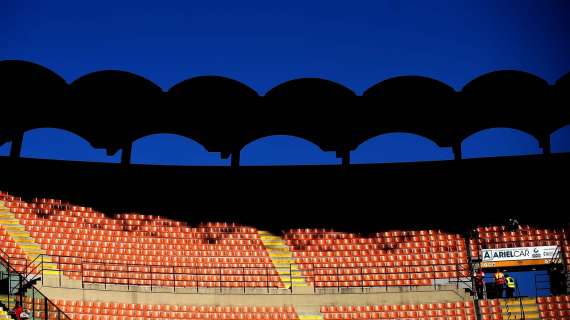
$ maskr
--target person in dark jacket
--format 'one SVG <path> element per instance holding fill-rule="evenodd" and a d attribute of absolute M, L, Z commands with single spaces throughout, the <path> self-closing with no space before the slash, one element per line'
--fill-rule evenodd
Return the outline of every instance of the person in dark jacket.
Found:
<path fill-rule="evenodd" d="M 473 277 L 477 295 L 478 299 L 483 299 L 483 289 L 485 284 L 484 281 L 484 275 L 485 275 L 482 269 L 477 269 L 474 274 Z"/>

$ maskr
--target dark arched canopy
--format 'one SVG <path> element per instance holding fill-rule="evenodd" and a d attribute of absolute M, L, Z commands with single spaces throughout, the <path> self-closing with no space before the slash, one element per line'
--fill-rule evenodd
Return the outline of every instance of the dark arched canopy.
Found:
<path fill-rule="evenodd" d="M 40 65 L 31 62 L 15 60 L 0 61 L 0 105 L 2 105 L 2 113 L 5 120 L 0 128 L 0 145 L 10 141 L 17 140 L 21 142 L 23 132 L 36 126 L 43 126 L 55 119 L 54 115 L 65 103 L 68 86 L 64 79 L 54 72 Z"/>
<path fill-rule="evenodd" d="M 196 140 L 211 152 L 219 152 L 225 157 L 239 158 L 239 151 L 249 142 L 264 136 L 284 134 L 297 136 L 312 142 L 325 151 L 335 151 L 347 164 L 352 150 L 371 137 L 392 132 L 407 132 L 426 137 L 442 147 L 452 147 L 457 158 L 461 156 L 460 143 L 471 134 L 488 128 L 503 127 L 514 128 L 531 134 L 548 153 L 551 133 L 570 123 L 570 74 L 563 75 L 552 87 L 537 76 L 521 71 L 498 71 L 485 74 L 471 81 L 459 92 L 442 82 L 431 78 L 416 76 L 401 76 L 382 81 L 368 88 L 362 96 L 356 96 L 352 90 L 336 82 L 317 78 L 301 78 L 282 83 L 269 90 L 265 96 L 259 96 L 255 90 L 237 80 L 216 76 L 201 76 L 188 79 L 176 84 L 166 93 L 150 80 L 129 72 L 108 70 L 90 73 L 68 84 L 59 75 L 44 67 L 30 62 L 9 60 L 0 62 L 0 100 L 6 121 L 0 129 L 0 144 L 12 141 L 11 157 L 18 157 L 23 133 L 30 129 L 46 127 L 59 128 L 76 133 L 97 148 L 105 148 L 109 155 L 124 149 L 122 162 L 129 162 L 129 151 L 135 139 L 155 133 L 173 133 Z"/>
<path fill-rule="evenodd" d="M 265 97 L 271 98 L 290 99 L 341 99 L 347 99 L 355 96 L 354 92 L 346 87 L 333 81 L 317 78 L 301 78 L 288 81 L 278 85 L 273 88 L 266 93 Z"/>
<path fill-rule="evenodd" d="M 100 148 L 107 148 L 109 154 L 113 154 L 131 142 L 133 137 L 145 132 L 152 126 L 150 115 L 155 114 L 160 110 L 163 99 L 163 92 L 161 88 L 148 79 L 129 72 L 112 70 L 105 70 L 88 74 L 72 82 L 70 87 L 72 110 L 76 111 L 79 107 L 84 120 L 89 117 L 90 121 L 76 124 L 88 139 L 94 141 L 94 145 Z"/>

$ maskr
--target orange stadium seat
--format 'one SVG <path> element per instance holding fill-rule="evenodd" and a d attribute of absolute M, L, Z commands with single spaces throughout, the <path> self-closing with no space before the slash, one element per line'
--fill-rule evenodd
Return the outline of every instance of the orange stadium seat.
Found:
<path fill-rule="evenodd" d="M 197 267 L 213 274 L 219 274 L 222 267 L 239 269 L 260 268 L 261 274 L 278 275 L 257 233 L 257 229 L 224 222 L 207 223 L 196 227 L 190 227 L 183 223 L 156 216 L 130 213 L 120 214 L 110 218 L 89 208 L 71 205 L 58 200 L 37 198 L 28 203 L 4 193 L 0 198 L 15 215 L 34 238 L 59 265 L 66 275 L 75 278 L 82 278 L 84 282 L 112 283 L 117 284 L 151 284 L 157 286 L 174 286 L 173 275 L 173 267 Z M 8 254 L 16 269 L 22 272 L 27 264 L 26 256 L 11 238 L 7 236 L 4 229 L 0 226 L 0 249 Z M 200 286 L 233 286 L 232 282 L 214 278 L 202 278 L 196 283 Z M 261 278 L 250 279 L 255 282 L 249 285 L 257 287 L 262 282 L 273 287 L 284 287 L 279 277 Z M 153 265 L 152 278 L 143 275 L 148 270 L 133 270 L 127 268 L 142 268 Z M 103 274 L 92 275 L 92 270 L 106 270 Z M 128 266 L 133 261 L 138 265 Z M 130 278 L 137 279 L 131 283 Z M 38 214 L 44 215 L 41 219 Z"/>
<path fill-rule="evenodd" d="M 476 319 L 474 311 L 473 304 L 468 304 L 461 302 L 455 303 L 437 304 L 401 305 L 347 306 L 322 306 L 320 309 L 324 319 L 405 319 L 428 318 L 436 318 L 472 320 Z"/>
<path fill-rule="evenodd" d="M 456 268 L 457 263 L 468 268 L 466 247 L 462 236 L 458 234 L 446 234 L 438 230 L 408 231 L 397 230 L 389 232 L 377 233 L 373 237 L 364 238 L 355 234 L 343 233 L 318 229 L 293 229 L 285 233 L 284 239 L 289 246 L 297 263 L 310 282 L 312 275 L 310 271 L 323 269 L 340 274 L 345 274 L 345 268 L 351 268 L 346 264 L 353 264 L 360 268 L 357 272 L 363 276 L 358 282 L 345 281 L 335 284 L 342 286 L 363 286 L 361 279 L 365 280 L 367 285 L 375 285 L 368 280 L 379 272 L 377 268 L 373 273 L 369 267 L 394 267 L 398 269 L 387 272 L 381 271 L 388 280 L 383 285 L 403 286 L 416 285 L 430 285 L 432 281 L 416 281 L 420 279 L 433 279 L 435 276 L 415 275 L 421 271 L 404 267 L 425 263 L 426 267 L 435 264 L 437 269 L 445 272 L 435 273 L 436 278 L 444 279 L 457 277 Z M 410 255 L 411 248 L 430 248 L 433 253 L 428 255 Z M 320 286 L 336 286 L 331 283 L 318 281 L 315 285 Z M 311 259 L 315 256 L 319 256 L 318 260 Z M 315 262 L 321 266 L 315 266 Z"/>
<path fill-rule="evenodd" d="M 100 302 L 84 301 L 71 301 L 57 300 L 57 305 L 73 319 L 81 319 L 85 318 L 98 319 L 104 319 L 111 316 L 116 317 L 132 318 L 133 317 L 159 319 L 211 319 L 224 320 L 243 319 L 260 320 L 264 319 L 273 320 L 290 320 L 299 319 L 293 307 L 273 306 L 266 307 L 246 306 L 234 307 L 226 306 L 192 306 L 133 304 Z M 43 316 L 43 313 L 36 313 L 36 316 Z"/>

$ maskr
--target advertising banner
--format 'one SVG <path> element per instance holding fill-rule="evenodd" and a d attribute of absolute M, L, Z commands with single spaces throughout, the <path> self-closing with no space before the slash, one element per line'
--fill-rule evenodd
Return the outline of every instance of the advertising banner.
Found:
<path fill-rule="evenodd" d="M 486 268 L 536 265 L 540 265 L 554 263 L 561 263 L 560 254 L 560 248 L 556 246 L 540 246 L 536 247 L 522 247 L 493 249 L 481 249 L 481 267 Z"/>

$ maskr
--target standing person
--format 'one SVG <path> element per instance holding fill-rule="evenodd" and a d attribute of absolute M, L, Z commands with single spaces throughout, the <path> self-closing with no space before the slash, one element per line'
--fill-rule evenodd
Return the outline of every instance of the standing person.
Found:
<path fill-rule="evenodd" d="M 550 271 L 551 291 L 553 295 L 565 295 L 567 291 L 567 286 L 566 273 L 563 267 L 559 266 L 554 266 Z"/>
<path fill-rule="evenodd" d="M 558 271 L 558 269 L 555 265 L 550 271 L 550 283 L 551 291 L 552 295 L 560 295 L 562 290 L 561 285 L 562 280 L 560 276 L 561 275 Z"/>
<path fill-rule="evenodd" d="M 498 269 L 497 270 L 495 274 L 495 285 L 496 297 L 494 298 L 499 298 L 499 299 L 503 297 L 503 293 L 505 284 L 505 277 L 503 273 Z"/>
<path fill-rule="evenodd" d="M 567 276 L 567 272 L 565 268 L 563 267 L 561 267 L 559 271 L 560 275 L 560 291 L 562 295 L 566 295 L 568 290 Z"/>
<path fill-rule="evenodd" d="M 485 275 L 481 268 L 480 268 L 475 271 L 475 272 L 473 276 L 476 289 L 476 291 L 478 299 L 483 299 L 483 289 L 485 284 L 484 281 L 484 277 Z"/>
<path fill-rule="evenodd" d="M 21 320 L 25 320 L 30 319 L 30 311 L 28 309 L 24 309 L 22 313 L 20 314 L 20 318 Z"/>
<path fill-rule="evenodd" d="M 15 308 L 14 308 L 13 312 L 17 320 L 21 320 L 21 317 L 20 317 L 23 311 L 23 310 L 22 306 L 20 302 L 16 302 Z"/>
<path fill-rule="evenodd" d="M 520 229 L 520 226 L 518 220 L 515 218 L 509 218 L 507 225 L 507 230 L 512 232 Z"/>
<path fill-rule="evenodd" d="M 512 298 L 514 297 L 514 293 L 516 288 L 516 284 L 515 279 L 508 274 L 505 274 L 506 286 L 507 294 L 507 298 Z"/>

